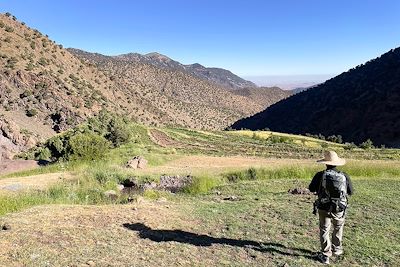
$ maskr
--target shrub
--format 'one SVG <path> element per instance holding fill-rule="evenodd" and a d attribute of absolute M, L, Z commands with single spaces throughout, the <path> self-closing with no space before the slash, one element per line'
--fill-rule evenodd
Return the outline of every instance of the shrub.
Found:
<path fill-rule="evenodd" d="M 52 158 L 54 159 L 58 159 L 65 156 L 66 155 L 68 150 L 69 150 L 68 146 L 68 142 L 65 141 L 66 137 L 62 135 L 58 135 L 51 138 L 46 142 L 45 146 L 50 150 Z"/>
<path fill-rule="evenodd" d="M 43 57 L 41 57 L 38 62 L 40 65 L 45 66 L 49 64 L 47 59 Z"/>
<path fill-rule="evenodd" d="M 268 142 L 273 143 L 286 143 L 292 140 L 288 137 L 272 135 L 267 139 Z"/>
<path fill-rule="evenodd" d="M 32 91 L 26 90 L 24 92 L 20 94 L 20 98 L 22 98 L 20 99 L 25 98 L 30 96 L 34 93 L 30 92 Z"/>
<path fill-rule="evenodd" d="M 5 29 L 6 32 L 10 32 L 10 33 L 14 31 L 14 29 L 10 26 L 6 26 Z"/>
<path fill-rule="evenodd" d="M 212 189 L 222 184 L 223 182 L 222 178 L 207 176 L 201 176 L 197 177 L 193 177 L 192 183 L 188 186 L 183 189 L 183 192 L 190 194 L 197 194 L 206 193 Z"/>
<path fill-rule="evenodd" d="M 113 118 L 110 122 L 108 126 L 108 132 L 106 136 L 105 137 L 110 141 L 111 141 L 114 147 L 117 147 L 125 143 L 130 139 L 131 135 L 130 129 L 129 128 L 127 124 L 122 120 L 117 118 Z"/>
<path fill-rule="evenodd" d="M 256 180 L 257 178 L 257 173 L 255 168 L 249 168 L 247 171 L 247 178 L 250 180 Z"/>
<path fill-rule="evenodd" d="M 14 57 L 12 57 L 8 59 L 6 64 L 5 67 L 8 68 L 13 69 L 15 68 L 15 64 L 19 61 Z"/>
<path fill-rule="evenodd" d="M 49 161 L 51 158 L 51 150 L 50 152 L 49 148 L 45 147 L 43 148 L 41 148 L 35 155 L 35 159 L 40 160 L 44 160 Z"/>
<path fill-rule="evenodd" d="M 30 62 L 26 65 L 25 69 L 26 71 L 30 71 L 34 69 L 34 66 L 32 62 Z"/>
<path fill-rule="evenodd" d="M 109 143 L 104 137 L 97 135 L 93 133 L 82 133 L 72 136 L 69 142 L 71 151 L 69 158 L 77 160 L 75 159 L 93 160 L 98 159 L 104 156 L 107 151 L 109 147 Z"/>
<path fill-rule="evenodd" d="M 374 146 L 372 140 L 368 139 L 367 140 L 359 145 L 360 148 L 366 149 L 370 149 L 374 148 Z"/>
<path fill-rule="evenodd" d="M 26 115 L 29 117 L 33 117 L 37 115 L 38 113 L 39 112 L 35 109 L 28 109 L 30 110 L 26 110 Z"/>
<path fill-rule="evenodd" d="M 352 150 L 356 148 L 357 148 L 357 144 L 356 146 L 353 142 L 349 143 L 345 143 L 344 149 L 348 150 Z"/>

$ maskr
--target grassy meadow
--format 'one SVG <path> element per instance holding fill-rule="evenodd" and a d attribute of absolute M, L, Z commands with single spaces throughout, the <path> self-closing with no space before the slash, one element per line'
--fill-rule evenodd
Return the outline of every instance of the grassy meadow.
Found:
<path fill-rule="evenodd" d="M 35 188 L 14 192 L 0 191 L 0 225 L 4 223 L 11 225 L 10 231 L 0 231 L 0 262 L 12 266 L 89 266 L 94 262 L 95 266 L 308 266 L 318 266 L 311 254 L 318 250 L 318 218 L 311 213 L 314 195 L 289 195 L 288 189 L 307 187 L 313 175 L 324 167 L 314 162 L 327 149 L 333 149 L 349 160 L 343 168 L 352 178 L 356 194 L 351 197 L 344 237 L 345 255 L 331 260 L 334 266 L 400 266 L 399 255 L 400 224 L 398 219 L 400 200 L 397 193 L 400 183 L 400 151 L 395 149 L 360 149 L 313 138 L 269 132 L 229 131 L 210 132 L 171 128 L 148 128 L 137 124 L 129 126 L 133 134 L 128 142 L 108 151 L 101 158 L 94 160 L 61 161 L 37 169 L 0 176 L 0 183 L 9 179 L 34 179 L 52 174 L 60 175 L 60 180 L 44 188 Z M 116 190 L 117 184 L 128 178 L 136 177 L 140 181 L 158 181 L 161 174 L 193 176 L 193 182 L 179 193 L 173 194 L 165 191 L 147 190 L 129 200 L 127 195 L 119 193 L 115 200 L 104 196 L 106 190 Z M 142 170 L 127 169 L 123 166 L 129 159 L 139 154 L 149 160 L 149 166 Z M 14 243 L 13 249 L 9 249 L 9 241 Z M 285 137 L 269 139 L 271 135 Z"/>

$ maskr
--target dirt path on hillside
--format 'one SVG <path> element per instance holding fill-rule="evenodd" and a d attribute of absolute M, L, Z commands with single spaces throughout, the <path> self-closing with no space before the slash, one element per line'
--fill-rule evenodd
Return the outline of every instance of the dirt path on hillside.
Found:
<path fill-rule="evenodd" d="M 163 147 L 176 147 L 181 148 L 186 146 L 184 144 L 173 139 L 165 133 L 159 130 L 154 129 L 150 129 L 150 130 L 149 134 L 152 141 L 157 144 Z"/>
<path fill-rule="evenodd" d="M 38 168 L 39 166 L 38 162 L 33 160 L 4 160 L 0 161 L 0 176 L 3 175 L 10 173 L 27 170 Z"/>

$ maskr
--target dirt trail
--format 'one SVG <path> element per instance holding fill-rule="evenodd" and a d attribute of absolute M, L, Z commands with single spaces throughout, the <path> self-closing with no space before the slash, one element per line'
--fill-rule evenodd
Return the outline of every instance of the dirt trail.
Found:
<path fill-rule="evenodd" d="M 142 170 L 135 170 L 139 174 L 160 174 L 164 173 L 173 175 L 178 174 L 190 174 L 194 175 L 201 174 L 216 174 L 231 170 L 238 170 L 253 167 L 260 167 L 283 166 L 302 164 L 315 164 L 314 160 L 280 159 L 271 159 L 252 157 L 247 157 L 239 156 L 231 157 L 201 156 L 193 155 L 191 156 L 184 156 L 175 160 L 170 161 L 163 165 L 157 166 Z"/>
<path fill-rule="evenodd" d="M 38 168 L 39 166 L 38 162 L 33 160 L 3 160 L 1 161 L 0 162 L 0 176 L 3 175 L 10 173 Z"/>
<path fill-rule="evenodd" d="M 18 177 L 6 178 L 0 179 L 0 194 L 4 194 L 26 190 L 31 189 L 44 189 L 53 184 L 66 179 L 72 179 L 75 177 L 69 173 L 48 173 L 44 174 L 22 177 Z"/>

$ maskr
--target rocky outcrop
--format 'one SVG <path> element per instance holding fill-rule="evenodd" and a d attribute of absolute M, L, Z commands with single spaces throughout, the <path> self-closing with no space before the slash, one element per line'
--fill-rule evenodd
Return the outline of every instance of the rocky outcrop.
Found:
<path fill-rule="evenodd" d="M 136 156 L 134 157 L 126 163 L 126 167 L 128 168 L 137 169 L 143 169 L 147 167 L 148 161 L 144 158 L 140 156 Z"/>
<path fill-rule="evenodd" d="M 19 127 L 15 123 L 4 118 L 0 116 L 0 159 L 11 159 L 14 154 L 19 152 L 27 148 L 33 147 L 37 143 L 38 139 L 31 135 L 27 133 L 23 133 Z"/>

